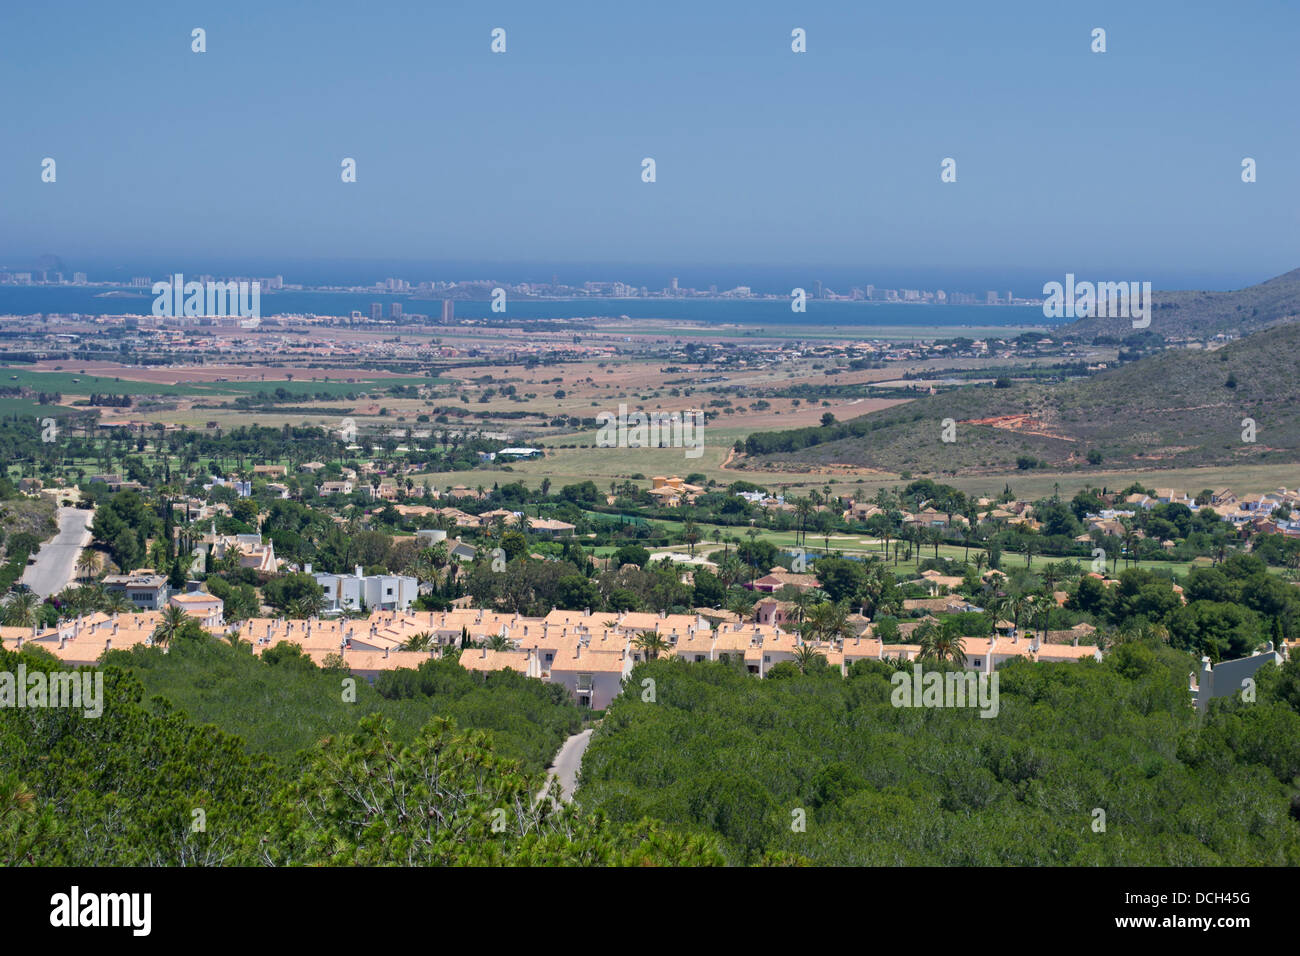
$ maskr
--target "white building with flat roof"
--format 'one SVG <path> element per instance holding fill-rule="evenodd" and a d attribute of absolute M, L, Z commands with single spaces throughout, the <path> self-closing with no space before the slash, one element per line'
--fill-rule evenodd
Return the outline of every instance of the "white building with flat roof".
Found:
<path fill-rule="evenodd" d="M 361 566 L 357 566 L 353 574 L 338 575 L 321 573 L 312 575 L 324 591 L 325 611 L 332 612 L 367 610 L 407 610 L 418 595 L 418 580 L 411 576 L 382 574 L 376 575 L 363 575 Z"/>

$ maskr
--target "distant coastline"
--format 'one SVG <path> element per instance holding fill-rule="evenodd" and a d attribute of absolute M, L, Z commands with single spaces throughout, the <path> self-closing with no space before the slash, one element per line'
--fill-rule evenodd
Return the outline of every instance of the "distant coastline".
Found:
<path fill-rule="evenodd" d="M 686 298 L 634 297 L 616 298 L 585 296 L 559 298 L 524 296 L 509 298 L 505 314 L 492 311 L 491 302 L 453 298 L 455 319 L 572 321 L 599 319 L 657 320 L 682 323 L 709 329 L 789 327 L 917 327 L 935 328 L 1045 326 L 1040 307 L 1014 305 L 933 305 L 927 309 L 914 302 L 873 302 L 836 299 L 809 299 L 804 313 L 791 312 L 789 299 L 776 297 L 746 299 L 704 296 Z M 0 286 L 0 316 L 61 315 L 149 315 L 151 296 L 145 291 L 83 286 L 8 286 Z M 401 323 L 409 324 L 412 316 L 426 316 L 432 325 L 441 317 L 441 299 L 417 299 L 410 293 L 287 290 L 263 292 L 263 315 L 308 315 L 348 317 L 356 311 L 369 321 L 373 304 L 380 303 L 382 319 L 391 321 L 393 304 L 401 306 Z M 131 300 L 132 308 L 112 307 L 104 300 Z"/>

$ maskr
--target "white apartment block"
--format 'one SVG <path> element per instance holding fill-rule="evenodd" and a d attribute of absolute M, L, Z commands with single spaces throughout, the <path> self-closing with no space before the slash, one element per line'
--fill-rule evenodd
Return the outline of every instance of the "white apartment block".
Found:
<path fill-rule="evenodd" d="M 326 612 L 333 612 L 366 610 L 405 611 L 418 596 L 418 580 L 411 576 L 383 574 L 377 575 L 364 575 L 361 567 L 357 566 L 353 574 L 340 575 L 319 573 L 312 576 L 324 591 Z M 305 571 L 311 573 L 310 564 Z"/>

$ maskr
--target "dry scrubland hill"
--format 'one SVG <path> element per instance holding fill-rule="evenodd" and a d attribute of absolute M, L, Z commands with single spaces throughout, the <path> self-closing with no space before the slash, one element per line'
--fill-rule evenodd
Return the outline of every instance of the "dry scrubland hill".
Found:
<path fill-rule="evenodd" d="M 1153 293 L 1154 305 L 1150 330 L 1172 340 L 1208 338 L 1219 333 L 1241 335 L 1300 318 L 1300 268 L 1246 289 L 1226 292 L 1173 291 Z M 1101 334 L 1121 339 L 1134 333 L 1130 319 L 1090 318 L 1076 321 L 1059 329 L 1057 335 L 1090 341 Z"/>
<path fill-rule="evenodd" d="M 1300 323 L 1262 331 L 1212 352 L 1174 350 L 1086 379 L 1052 385 L 1017 385 L 1011 388 L 974 387 L 925 397 L 830 429 L 810 429 L 750 436 L 746 464 L 765 467 L 841 464 L 914 472 L 998 472 L 1016 468 L 1019 458 L 1033 458 L 1050 467 L 1086 467 L 1089 451 L 1100 452 L 1107 468 L 1185 467 L 1192 465 L 1298 461 L 1300 454 Z M 1257 442 L 1242 442 L 1242 419 L 1249 417 L 1257 423 Z M 956 442 L 942 442 L 942 421 L 956 419 Z M 1011 416 L 1028 416 L 991 425 L 972 422 Z"/>

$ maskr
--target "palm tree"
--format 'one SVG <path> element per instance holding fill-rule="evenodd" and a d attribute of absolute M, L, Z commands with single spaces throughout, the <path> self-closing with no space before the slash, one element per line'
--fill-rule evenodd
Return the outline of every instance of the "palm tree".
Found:
<path fill-rule="evenodd" d="M 801 544 L 806 542 L 806 538 L 807 520 L 813 509 L 813 505 L 810 499 L 802 497 L 795 500 L 795 511 L 800 523 L 800 532 L 796 535 L 797 543 Z"/>
<path fill-rule="evenodd" d="M 400 646 L 399 650 L 410 651 L 425 651 L 431 649 L 434 642 L 434 637 L 429 631 L 422 631 L 415 634 Z"/>
<path fill-rule="evenodd" d="M 1005 617 L 1008 612 L 1008 598 L 1003 594 L 991 589 L 991 581 L 984 585 L 984 597 L 982 601 L 984 612 L 989 618 L 992 628 L 996 632 L 997 622 Z"/>
<path fill-rule="evenodd" d="M 1138 540 L 1137 534 L 1131 522 L 1127 519 L 1121 519 L 1123 530 L 1121 540 L 1127 567 L 1131 565 L 1134 559 L 1137 540 Z"/>
<path fill-rule="evenodd" d="M 302 619 L 318 617 L 324 605 L 323 595 L 318 593 L 314 594 L 305 594 L 291 602 L 286 610 L 291 618 Z"/>
<path fill-rule="evenodd" d="M 1031 560 L 1034 554 L 1038 549 L 1039 543 L 1036 535 L 1028 534 L 1022 537 L 1026 563 L 1026 568 L 1029 568 Z"/>
<path fill-rule="evenodd" d="M 174 605 L 168 605 L 163 611 L 160 619 L 151 636 L 154 646 L 167 647 L 190 618 L 182 608 Z"/>
<path fill-rule="evenodd" d="M 1021 618 L 1031 611 L 1031 599 L 1028 593 L 1017 588 L 1008 594 L 1008 602 L 1007 609 L 1011 614 L 1015 631 L 1019 633 L 1019 625 Z"/>
<path fill-rule="evenodd" d="M 825 665 L 826 657 L 811 643 L 800 643 L 793 651 L 794 658 L 793 663 L 801 673 L 806 673 L 820 663 Z"/>
<path fill-rule="evenodd" d="M 1049 563 L 1043 568 L 1042 575 L 1044 583 L 1049 593 L 1054 591 L 1056 583 L 1062 579 L 1062 573 L 1057 563 Z"/>
<path fill-rule="evenodd" d="M 656 660 L 660 654 L 669 650 L 671 646 L 665 637 L 656 631 L 644 630 L 639 633 L 633 641 L 633 646 L 644 653 L 647 660 Z"/>
<path fill-rule="evenodd" d="M 752 593 L 745 591 L 729 594 L 724 608 L 736 614 L 742 622 L 747 621 L 753 613 L 755 599 Z"/>
<path fill-rule="evenodd" d="M 1034 615 L 1037 614 L 1043 641 L 1045 642 L 1051 609 L 1055 606 L 1055 600 L 1050 590 L 1041 590 L 1027 597 L 1027 601 L 1030 606 L 1030 626 L 1032 631 L 1033 619 Z"/>
<path fill-rule="evenodd" d="M 40 603 L 33 592 L 25 590 L 12 593 L 6 601 L 3 607 L 3 620 L 6 626 L 21 627 L 31 627 L 35 622 L 36 609 Z"/>
<path fill-rule="evenodd" d="M 805 640 L 828 642 L 836 642 L 854 636 L 854 629 L 847 619 L 847 610 L 843 604 L 825 601 L 810 608 L 806 619 L 801 626 L 801 632 Z"/>
<path fill-rule="evenodd" d="M 691 556 L 693 557 L 695 553 L 695 547 L 702 537 L 693 519 L 687 518 L 683 526 L 683 539 L 689 546 Z"/>
<path fill-rule="evenodd" d="M 745 569 L 743 563 L 733 554 L 726 554 L 718 566 L 717 576 L 723 585 L 728 588 L 739 582 L 745 576 Z"/>
<path fill-rule="evenodd" d="M 78 615 L 91 613 L 99 606 L 102 596 L 97 587 L 82 585 L 66 589 L 58 596 L 61 604 L 69 611 Z"/>
<path fill-rule="evenodd" d="M 917 629 L 916 636 L 921 647 L 920 658 L 941 661 L 949 660 L 963 667 L 967 660 L 964 648 L 964 638 L 952 632 L 949 628 L 937 626 L 927 622 Z"/>
<path fill-rule="evenodd" d="M 119 613 L 131 613 L 135 608 L 123 590 L 115 590 L 104 593 L 101 603 L 101 607 L 105 612 L 114 614 Z"/>
<path fill-rule="evenodd" d="M 103 564 L 102 555 L 94 549 L 86 548 L 79 555 L 76 562 L 76 566 L 80 577 L 84 579 L 92 579 L 98 576 Z"/>
<path fill-rule="evenodd" d="M 1162 625 L 1152 623 L 1143 618 L 1139 618 L 1124 627 L 1113 639 L 1113 643 L 1117 644 L 1130 642 L 1157 643 L 1164 644 L 1169 642 L 1169 630 Z"/>
<path fill-rule="evenodd" d="M 786 600 L 793 604 L 797 611 L 797 625 L 802 626 L 806 614 L 809 609 L 824 599 L 823 593 L 813 589 L 804 590 L 787 585 L 783 587 L 777 595 L 778 599 Z"/>

